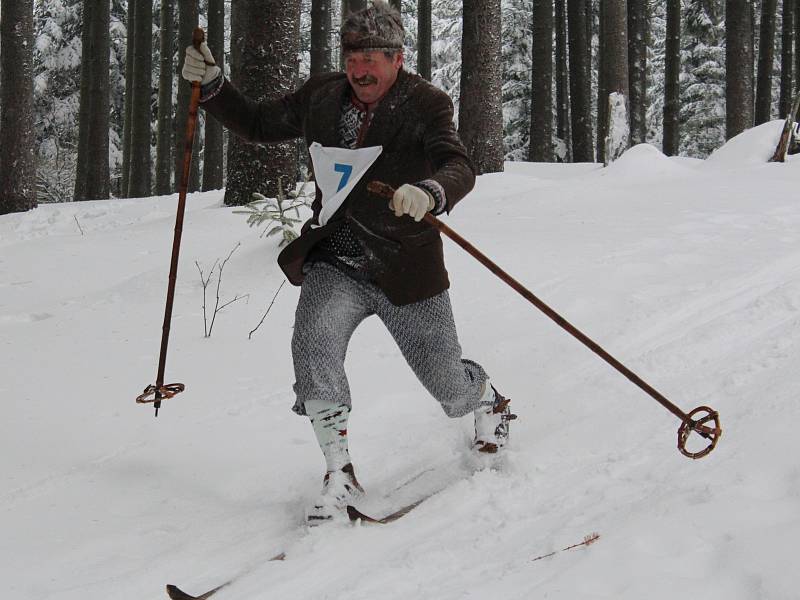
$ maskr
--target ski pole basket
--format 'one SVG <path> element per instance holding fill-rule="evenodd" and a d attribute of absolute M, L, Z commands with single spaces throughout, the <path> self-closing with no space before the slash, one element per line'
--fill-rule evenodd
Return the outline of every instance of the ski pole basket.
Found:
<path fill-rule="evenodd" d="M 699 459 L 709 454 L 716 446 L 722 431 L 718 412 L 706 406 L 700 406 L 691 411 L 684 419 L 678 431 L 678 449 L 684 456 L 694 459 Z M 692 432 L 696 433 L 710 442 L 704 449 L 693 451 L 687 449 L 687 443 Z M 710 422 L 714 426 L 708 426 Z"/>
<path fill-rule="evenodd" d="M 181 383 L 174 383 L 170 384 L 165 384 L 158 387 L 155 385 L 150 385 L 145 388 L 142 394 L 141 394 L 136 398 L 136 402 L 140 404 L 144 404 L 160 402 L 162 400 L 171 398 L 185 390 L 185 385 Z"/>

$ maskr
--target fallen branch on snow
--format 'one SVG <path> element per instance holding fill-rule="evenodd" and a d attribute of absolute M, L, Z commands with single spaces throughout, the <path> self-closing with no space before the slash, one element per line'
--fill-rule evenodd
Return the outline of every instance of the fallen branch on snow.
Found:
<path fill-rule="evenodd" d="M 562 552 L 583 546 L 588 546 L 592 544 L 598 540 L 600 536 L 599 534 L 595 532 L 585 536 L 583 541 L 564 548 L 560 550 L 552 552 L 548 554 L 542 555 L 532 559 L 532 561 L 537 561 L 546 558 L 550 557 L 560 552 Z"/>

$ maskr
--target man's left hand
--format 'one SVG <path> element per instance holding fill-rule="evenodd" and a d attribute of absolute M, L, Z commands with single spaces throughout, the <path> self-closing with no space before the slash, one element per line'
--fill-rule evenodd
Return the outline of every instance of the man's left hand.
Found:
<path fill-rule="evenodd" d="M 397 189 L 389 203 L 389 208 L 394 210 L 395 216 L 399 217 L 406 214 L 418 222 L 434 207 L 434 201 L 432 196 L 424 190 L 418 187 L 408 184 L 404 184 Z"/>

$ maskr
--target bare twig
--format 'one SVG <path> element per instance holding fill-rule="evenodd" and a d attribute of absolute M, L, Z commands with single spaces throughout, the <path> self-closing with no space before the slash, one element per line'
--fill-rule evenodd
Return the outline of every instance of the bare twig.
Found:
<path fill-rule="evenodd" d="M 228 306 L 240 300 L 249 298 L 249 294 L 242 295 L 236 294 L 234 298 L 221 304 L 220 294 L 223 271 L 225 266 L 233 254 L 242 244 L 238 243 L 221 263 L 218 258 L 213 264 L 207 278 L 199 262 L 195 261 L 195 264 L 199 272 L 203 291 L 203 304 L 204 336 L 207 338 L 211 336 L 216 317 L 216 315 Z M 207 289 L 213 276 L 215 269 L 217 273 L 216 300 L 210 324 L 208 323 L 207 312 Z"/>
<path fill-rule="evenodd" d="M 220 308 L 220 291 L 223 272 L 224 267 L 235 251 L 240 247 L 241 243 L 237 243 L 223 262 L 219 264 L 217 268 L 218 272 L 218 278 L 216 292 L 216 300 L 214 310 L 208 332 L 206 337 L 210 337 L 215 321 L 217 313 L 230 304 L 242 298 L 237 295 L 234 299 L 224 304 Z"/>
<path fill-rule="evenodd" d="M 592 544 L 598 540 L 600 536 L 598 533 L 595 532 L 585 536 L 583 541 L 566 547 L 560 550 L 552 552 L 548 554 L 542 555 L 532 559 L 532 561 L 536 561 L 553 556 L 558 553 L 562 552 L 583 546 L 588 546 Z"/>
<path fill-rule="evenodd" d="M 248 339 L 251 339 L 252 335 L 263 323 L 265 319 L 272 307 L 279 293 L 286 282 L 285 278 L 272 298 L 272 300 L 257 326 L 249 333 Z"/>
<path fill-rule="evenodd" d="M 218 261 L 218 259 L 212 266 L 209 276 L 206 278 L 200 264 L 195 260 L 195 264 L 199 272 L 202 286 L 203 288 L 203 307 L 204 329 L 204 337 L 209 337 L 210 333 L 208 329 L 207 321 L 206 300 L 206 291 L 211 278 Z"/>

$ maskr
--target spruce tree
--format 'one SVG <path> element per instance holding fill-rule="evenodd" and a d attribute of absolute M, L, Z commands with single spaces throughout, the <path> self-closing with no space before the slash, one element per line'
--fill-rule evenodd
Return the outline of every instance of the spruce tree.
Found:
<path fill-rule="evenodd" d="M 178 61 L 176 66 L 178 86 L 177 105 L 175 116 L 175 175 L 174 179 L 175 189 L 179 188 L 184 165 L 186 136 L 191 90 L 190 84 L 183 79 L 181 73 L 185 57 L 185 49 L 192 44 L 192 37 L 194 30 L 198 25 L 197 3 L 193 0 L 178 0 Z M 195 135 L 192 145 L 191 167 L 188 185 L 188 191 L 196 191 L 200 190 L 199 177 L 200 127 L 195 130 Z"/>
<path fill-rule="evenodd" d="M 573 160 L 577 162 L 592 162 L 594 158 L 591 113 L 591 100 L 590 37 L 588 37 L 586 12 L 588 0 L 567 0 L 567 10 L 569 49 L 570 109 L 571 113 L 572 144 Z"/>
<path fill-rule="evenodd" d="M 619 153 L 629 145 L 629 121 L 627 115 L 629 94 L 629 71 L 627 29 L 628 25 L 626 0 L 603 0 L 601 16 L 601 38 L 600 81 L 598 99 L 598 159 L 607 163 L 616 159 Z M 613 148 L 608 146 L 610 141 L 614 141 Z"/>
<path fill-rule="evenodd" d="M 531 103 L 529 161 L 553 162 L 552 124 L 553 120 L 552 100 L 553 30 L 553 0 L 533 0 L 533 35 L 532 52 Z"/>
<path fill-rule="evenodd" d="M 152 29 L 153 23 L 152 0 L 136 0 L 136 14 L 134 34 L 133 73 L 133 86 L 129 93 L 132 97 L 131 107 L 130 170 L 127 193 L 128 197 L 146 197 L 151 195 L 151 116 L 152 76 Z"/>
<path fill-rule="evenodd" d="M 3 0 L 0 4 L 0 214 L 25 211 L 36 206 L 36 181 L 35 140 L 33 113 L 33 0 Z"/>
<path fill-rule="evenodd" d="M 202 187 L 203 191 L 223 188 L 223 127 L 214 117 L 205 119 L 205 138 L 202 175 L 203 179 Z M 224 0 L 208 0 L 208 22 L 207 41 L 210 48 L 214 48 L 213 52 L 217 66 L 224 70 Z"/>
<path fill-rule="evenodd" d="M 690 0 L 686 10 L 684 22 L 685 26 L 683 61 L 684 70 L 682 75 L 680 121 L 682 154 L 703 159 L 725 142 L 725 46 L 724 13 L 719 3 L 702 0 Z"/>
<path fill-rule="evenodd" d="M 666 15 L 666 25 L 664 91 L 663 118 L 663 153 L 668 156 L 678 155 L 680 148 L 680 112 L 681 108 L 680 79 L 681 55 L 681 0 L 667 0 Z"/>
<path fill-rule="evenodd" d="M 263 3 L 233 5 L 232 10 L 232 82 L 247 96 L 257 101 L 279 97 L 295 89 L 296 58 L 299 41 L 299 1 L 267 0 Z M 230 206 L 247 204 L 253 200 L 253 193 L 259 193 L 269 197 L 277 197 L 279 185 L 284 193 L 294 188 L 297 158 L 296 146 L 293 141 L 256 147 L 232 136 L 229 140 L 227 184 L 224 203 Z M 262 19 L 265 10 L 272 16 L 267 22 Z M 291 77 L 286 76 L 287 72 L 293 73 Z"/>
<path fill-rule="evenodd" d="M 504 150 L 503 143 L 501 35 L 501 0 L 464 0 L 463 5 L 463 22 L 460 114 L 458 132 L 479 174 L 503 171 Z"/>
<path fill-rule="evenodd" d="M 649 25 L 648 2 L 628 2 L 628 55 L 630 120 L 631 144 L 643 143 L 646 139 L 647 133 L 647 54 L 649 43 Z"/>
<path fill-rule="evenodd" d="M 754 118 L 753 91 L 753 25 L 751 0 L 726 0 L 725 19 L 726 45 L 725 59 L 726 75 L 726 140 L 733 137 L 753 126 Z"/>
<path fill-rule="evenodd" d="M 110 14 L 110 3 L 104 0 L 97 3 L 84 2 L 83 21 L 79 123 L 79 139 L 74 199 L 79 200 L 105 199 L 109 197 L 109 118 Z"/>
<path fill-rule="evenodd" d="M 757 71 L 757 77 L 755 111 L 755 124 L 758 125 L 771 120 L 772 98 L 772 75 L 774 59 L 776 12 L 777 0 L 762 0 Z"/>
<path fill-rule="evenodd" d="M 333 71 L 331 40 L 331 0 L 311 0 L 311 7 L 310 65 L 310 73 L 315 74 Z"/>
<path fill-rule="evenodd" d="M 417 70 L 418 74 L 429 81 L 431 80 L 432 74 L 431 68 L 432 52 L 431 46 L 432 42 L 432 4 L 431 0 L 418 0 L 417 5 L 418 9 L 417 52 Z"/>
<path fill-rule="evenodd" d="M 124 103 L 124 118 L 122 148 L 122 167 L 120 196 L 127 199 L 129 186 L 131 167 L 131 149 L 132 119 L 134 99 L 132 91 L 134 87 L 134 57 L 135 41 L 134 36 L 137 0 L 129 0 L 126 18 L 126 38 Z"/>
<path fill-rule="evenodd" d="M 779 106 L 779 118 L 784 119 L 790 111 L 793 97 L 793 41 L 795 4 L 793 0 L 782 0 L 782 24 L 781 47 L 781 60 Z"/>
<path fill-rule="evenodd" d="M 172 101 L 173 79 L 173 49 L 175 38 L 175 0 L 161 0 L 159 24 L 159 75 L 158 98 L 156 154 L 155 175 L 155 194 L 160 195 L 166 195 L 171 193 L 173 188 L 172 180 L 173 166 L 173 106 Z"/>
<path fill-rule="evenodd" d="M 556 135 L 557 157 L 562 162 L 571 161 L 571 148 L 569 114 L 569 91 L 568 87 L 569 75 L 567 56 L 566 0 L 555 0 L 555 14 L 554 18 L 555 36 L 555 63 L 556 75 L 555 80 L 556 90 L 555 94 L 556 104 Z"/>
<path fill-rule="evenodd" d="M 535 25 L 536 19 L 531 19 L 531 2 L 527 0 L 508 0 L 502 3 L 502 27 L 501 40 L 502 72 L 501 77 L 504 156 L 508 160 L 528 160 L 532 110 L 531 106 L 532 49 L 531 22 Z"/>

